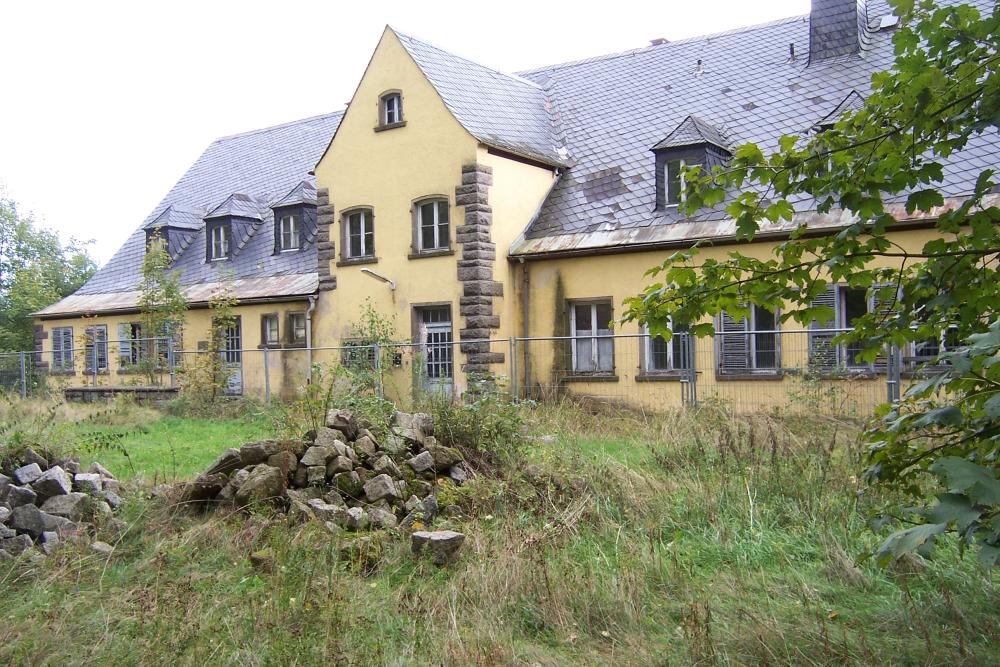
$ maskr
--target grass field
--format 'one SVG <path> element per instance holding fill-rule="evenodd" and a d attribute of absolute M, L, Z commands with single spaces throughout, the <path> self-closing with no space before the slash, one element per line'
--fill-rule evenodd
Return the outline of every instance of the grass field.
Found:
<path fill-rule="evenodd" d="M 934 560 L 881 570 L 853 559 L 879 540 L 865 528 L 865 512 L 878 499 L 859 494 L 857 450 L 851 425 L 786 418 L 735 418 L 716 410 L 644 419 L 629 415 L 589 416 L 569 407 L 531 410 L 530 475 L 513 474 L 444 490 L 470 517 L 441 523 L 468 534 L 461 561 L 443 570 L 410 557 L 405 536 L 383 533 L 359 553 L 344 554 L 343 541 L 313 524 L 294 526 L 265 515 L 190 515 L 132 494 L 121 515 L 131 526 L 124 535 L 102 535 L 118 546 L 108 560 L 68 547 L 39 565 L 0 564 L 0 664 L 466 665 L 997 664 L 1000 660 L 998 575 L 981 571 L 972 557 L 944 547 Z M 263 418 L 211 422 L 147 414 L 139 419 L 146 431 L 121 438 L 142 481 L 195 472 L 223 448 L 268 434 Z M 271 571 L 253 568 L 248 555 L 269 548 L 275 560 Z M 135 414 L 125 410 L 107 428 L 130 429 Z M 99 454 L 127 476 L 128 459 L 113 459 Z"/>

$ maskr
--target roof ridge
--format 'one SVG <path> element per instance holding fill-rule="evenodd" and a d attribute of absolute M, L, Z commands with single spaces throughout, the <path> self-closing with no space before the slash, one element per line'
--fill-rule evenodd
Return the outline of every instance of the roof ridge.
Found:
<path fill-rule="evenodd" d="M 303 118 L 278 124 L 223 136 L 214 139 L 212 143 L 259 134 L 284 128 L 315 120 L 330 118 L 340 115 L 343 115 L 344 111 L 340 110 Z"/>
<path fill-rule="evenodd" d="M 520 83 L 525 84 L 543 91 L 545 90 L 537 83 L 515 73 L 507 72 L 500 70 L 463 55 L 442 47 L 433 42 L 428 41 L 424 39 L 415 37 L 408 33 L 399 31 L 390 25 L 389 29 L 393 31 L 396 35 L 419 43 L 438 50 L 451 56 L 495 73 Z"/>
<path fill-rule="evenodd" d="M 718 38 L 772 27 L 801 20 L 808 19 L 808 13 L 793 16 L 756 24 L 734 28 L 729 30 L 672 40 L 661 44 L 642 47 L 606 54 L 548 65 L 520 71 L 515 74 L 519 75 L 540 74 L 559 69 L 606 60 L 630 56 L 652 50 L 677 45 Z"/>

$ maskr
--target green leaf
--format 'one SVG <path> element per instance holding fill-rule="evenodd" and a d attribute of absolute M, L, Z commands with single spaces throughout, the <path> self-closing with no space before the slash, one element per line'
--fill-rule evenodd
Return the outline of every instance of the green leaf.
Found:
<path fill-rule="evenodd" d="M 968 497 L 961 494 L 946 493 L 938 495 L 938 501 L 928 510 L 927 515 L 930 520 L 936 523 L 955 524 L 960 533 L 981 516 L 982 511 L 974 508 Z"/>
<path fill-rule="evenodd" d="M 1000 418 L 1000 392 L 994 394 L 983 404 L 983 408 L 987 417 L 995 420 Z"/>
<path fill-rule="evenodd" d="M 925 413 L 919 418 L 914 421 L 914 426 L 919 428 L 935 426 L 956 426 L 961 424 L 964 419 L 962 412 L 956 406 L 948 405 L 931 410 Z"/>
<path fill-rule="evenodd" d="M 1000 503 L 1000 482 L 991 471 L 964 458 L 949 456 L 936 461 L 928 468 L 931 472 L 944 478 L 948 489 L 953 492 L 964 492 L 976 503 L 996 505 Z"/>
<path fill-rule="evenodd" d="M 941 523 L 920 525 L 896 532 L 889 536 L 876 551 L 875 556 L 878 563 L 883 566 L 904 555 L 914 552 L 929 540 L 933 540 L 935 536 L 944 532 L 947 528 L 947 524 Z"/>

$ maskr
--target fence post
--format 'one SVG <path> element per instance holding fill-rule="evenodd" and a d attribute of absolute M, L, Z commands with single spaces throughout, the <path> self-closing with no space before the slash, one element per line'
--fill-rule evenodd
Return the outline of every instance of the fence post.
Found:
<path fill-rule="evenodd" d="M 176 371 L 174 355 L 174 338 L 172 336 L 167 339 L 167 354 L 168 370 L 170 377 L 170 384 L 171 388 L 176 388 Z"/>
<path fill-rule="evenodd" d="M 890 403 L 900 400 L 901 394 L 901 349 L 896 345 L 890 345 L 888 350 L 887 359 L 886 379 L 887 389 L 887 398 Z"/>
<path fill-rule="evenodd" d="M 373 363 L 375 375 L 376 389 L 377 395 L 380 399 L 384 399 L 384 390 L 382 382 L 381 369 L 381 361 L 380 346 L 377 342 L 372 345 L 373 349 L 374 357 Z"/>
<path fill-rule="evenodd" d="M 270 404 L 271 400 L 269 363 L 269 348 L 265 345 L 263 349 L 264 378 L 265 392 L 265 402 Z"/>
<path fill-rule="evenodd" d="M 27 389 L 26 380 L 27 376 L 26 369 L 26 353 L 23 351 L 20 352 L 20 390 L 21 398 L 24 399 L 27 397 Z"/>
<path fill-rule="evenodd" d="M 687 407 L 693 407 L 697 406 L 697 373 L 695 365 L 694 337 L 688 332 L 681 332 L 677 334 L 682 337 L 681 353 L 683 367 L 685 370 L 681 380 L 681 392 L 682 404 Z"/>
<path fill-rule="evenodd" d="M 96 331 L 96 327 L 92 327 L 90 336 L 92 347 L 91 364 L 92 362 L 92 386 L 97 387 L 98 383 L 98 344 Z"/>
<path fill-rule="evenodd" d="M 516 339 L 513 335 L 509 340 L 509 352 L 510 386 L 511 396 L 514 401 L 519 400 L 518 381 L 517 372 Z"/>

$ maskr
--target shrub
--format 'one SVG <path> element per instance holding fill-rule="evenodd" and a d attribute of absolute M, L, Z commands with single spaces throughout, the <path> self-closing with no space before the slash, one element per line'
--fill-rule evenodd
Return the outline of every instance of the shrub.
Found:
<path fill-rule="evenodd" d="M 438 393 L 429 393 L 422 398 L 422 409 L 434 416 L 435 434 L 440 443 L 459 449 L 471 465 L 480 470 L 489 470 L 516 465 L 523 460 L 525 439 L 524 432 L 525 423 L 521 406 L 512 402 L 507 394 L 494 383 L 484 383 L 468 394 L 474 400 L 460 404 L 453 401 L 450 396 Z"/>

